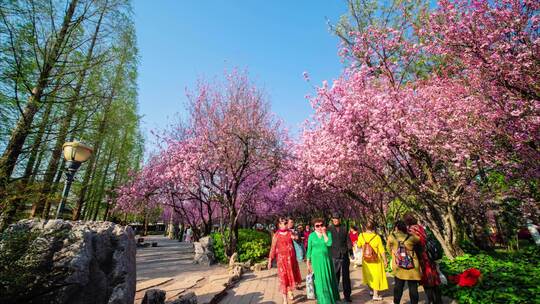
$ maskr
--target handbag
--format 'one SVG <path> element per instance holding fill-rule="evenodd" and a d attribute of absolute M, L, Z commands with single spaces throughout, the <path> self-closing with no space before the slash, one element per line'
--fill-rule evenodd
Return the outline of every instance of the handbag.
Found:
<path fill-rule="evenodd" d="M 440 269 L 439 265 L 437 263 L 437 271 L 439 275 L 440 280 L 442 285 L 447 285 L 448 283 L 448 281 L 446 277 L 442 272 Z"/>
<path fill-rule="evenodd" d="M 314 277 L 313 273 L 309 273 L 306 277 L 306 293 L 307 299 L 313 300 L 314 299 L 315 299 Z"/>
<path fill-rule="evenodd" d="M 362 249 L 360 248 L 358 248 L 354 255 L 355 255 L 355 259 L 354 264 L 358 266 L 361 266 L 362 264 Z"/>

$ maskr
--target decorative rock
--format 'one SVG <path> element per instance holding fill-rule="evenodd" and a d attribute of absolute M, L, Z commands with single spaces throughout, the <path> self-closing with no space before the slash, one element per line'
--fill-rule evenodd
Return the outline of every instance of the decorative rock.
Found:
<path fill-rule="evenodd" d="M 194 246 L 194 250 L 195 254 L 203 254 L 205 250 L 200 242 L 195 242 L 193 244 Z"/>
<path fill-rule="evenodd" d="M 92 222 L 53 220 L 22 220 L 8 228 L 5 233 L 6 237 L 0 240 L 0 251 L 12 261 L 1 270 L 11 274 L 7 285 L 0 286 L 0 303 L 53 303 L 88 304 L 92 303 L 115 304 L 130 304 L 134 302 L 136 273 L 135 266 L 135 242 L 132 229 L 107 222 Z M 17 237 L 26 241 L 17 243 Z"/>
<path fill-rule="evenodd" d="M 199 241 L 204 248 L 213 248 L 213 239 L 209 236 L 208 236 L 201 238 Z"/>
<path fill-rule="evenodd" d="M 213 242 L 211 237 L 208 236 L 201 238 L 198 242 L 194 242 L 194 252 L 195 250 L 194 264 L 199 264 L 208 266 L 214 263 L 215 257 L 213 251 Z"/>
<path fill-rule="evenodd" d="M 251 269 L 251 261 L 248 261 L 244 263 L 237 262 L 229 266 L 228 269 L 229 273 L 230 273 L 237 267 L 241 267 L 243 271 L 246 271 Z"/>
<path fill-rule="evenodd" d="M 183 295 L 182 295 L 177 299 L 176 300 L 167 302 L 167 304 L 197 304 L 197 297 L 194 292 L 190 292 Z"/>
<path fill-rule="evenodd" d="M 162 290 L 158 289 L 151 289 L 146 291 L 144 297 L 142 301 L 142 304 L 164 304 L 165 302 L 166 296 L 166 292 Z"/>
<path fill-rule="evenodd" d="M 236 252 L 230 257 L 229 262 L 229 268 L 232 268 L 235 264 L 237 260 L 237 256 L 238 256 Z"/>
<path fill-rule="evenodd" d="M 264 262 L 257 263 L 253 265 L 250 269 L 253 271 L 257 272 L 261 271 L 266 270 L 268 266 L 268 262 L 266 261 L 262 261 Z"/>
<path fill-rule="evenodd" d="M 230 273 L 234 278 L 235 276 L 235 280 L 240 278 L 242 276 L 243 272 L 243 268 L 240 266 L 234 266 L 230 272 Z"/>

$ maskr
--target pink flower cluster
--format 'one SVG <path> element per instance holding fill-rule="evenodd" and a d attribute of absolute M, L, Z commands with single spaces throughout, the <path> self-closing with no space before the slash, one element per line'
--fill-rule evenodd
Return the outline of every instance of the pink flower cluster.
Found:
<path fill-rule="evenodd" d="M 182 123 L 172 129 L 163 139 L 166 144 L 160 152 L 151 159 L 133 180 L 118 191 L 117 209 L 129 212 L 140 212 L 146 208 L 160 208 L 168 214 L 174 213 L 182 222 L 194 225 L 201 223 L 207 224 L 217 217 L 226 216 L 227 221 L 235 222 L 243 212 L 265 212 L 269 210 L 265 203 L 265 194 L 271 192 L 271 183 L 280 170 L 283 160 L 287 155 L 286 135 L 280 124 L 270 112 L 268 104 L 263 93 L 251 84 L 246 75 L 235 71 L 227 76 L 227 80 L 223 85 L 206 82 L 200 82 L 195 92 L 187 94 L 190 100 L 189 109 L 190 115 L 188 123 Z"/>
<path fill-rule="evenodd" d="M 540 20 L 539 16 L 540 2 L 519 0 L 479 1 L 440 1 L 438 8 L 427 16 L 421 25 L 404 22 L 397 28 L 374 25 L 361 32 L 350 33 L 351 43 L 342 54 L 351 65 L 330 85 L 324 82 L 311 102 L 315 111 L 315 117 L 307 123 L 295 153 L 298 163 L 295 167 L 299 177 L 294 188 L 300 197 L 316 188 L 323 191 L 336 191 L 366 206 L 383 211 L 378 194 L 383 193 L 387 204 L 395 199 L 412 204 L 426 203 L 443 214 L 454 213 L 456 206 L 479 198 L 477 182 L 486 171 L 494 170 L 526 180 L 540 178 L 540 129 L 540 64 Z M 436 223 L 438 217 L 428 212 L 425 219 Z"/>

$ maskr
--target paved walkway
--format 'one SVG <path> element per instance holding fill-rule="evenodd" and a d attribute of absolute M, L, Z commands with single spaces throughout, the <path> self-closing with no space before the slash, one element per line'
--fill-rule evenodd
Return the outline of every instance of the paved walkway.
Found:
<path fill-rule="evenodd" d="M 181 243 L 177 241 L 168 239 L 162 236 L 145 236 L 145 242 L 158 242 L 158 247 L 137 248 L 137 290 L 135 304 L 140 303 L 146 289 L 157 288 L 167 291 L 167 300 L 172 300 L 188 290 L 196 293 L 199 299 L 199 303 L 214 303 L 214 297 L 223 291 L 223 283 L 227 281 L 228 275 L 225 267 L 219 265 L 207 266 L 196 265 L 192 264 L 194 254 L 192 244 Z M 275 268 L 259 272 L 247 272 L 243 277 L 219 302 L 223 304 L 276 303 L 280 304 L 282 300 L 279 290 L 278 279 Z M 372 303 L 368 288 L 361 284 L 361 268 L 351 269 L 351 277 L 353 286 L 352 303 Z M 293 303 L 303 303 L 316 304 L 314 300 L 308 301 L 305 296 L 305 289 L 295 291 L 295 298 Z M 388 290 L 383 293 L 384 300 L 373 303 L 382 304 L 392 304 L 392 291 Z M 300 266 L 303 277 L 308 273 L 304 262 Z M 420 303 L 425 303 L 425 294 L 420 287 Z M 406 290 L 401 303 L 408 303 L 408 294 Z M 393 279 L 389 278 L 390 285 Z M 447 299 L 444 303 L 450 303 Z"/>
<path fill-rule="evenodd" d="M 162 277 L 173 277 L 191 271 L 197 271 L 202 267 L 192 264 L 194 254 L 193 251 L 193 244 L 180 242 L 159 235 L 157 236 L 148 236 L 144 237 L 145 243 L 157 242 L 159 247 L 138 247 L 136 256 L 137 268 L 137 282 Z"/>
<path fill-rule="evenodd" d="M 261 303 L 261 304 L 282 303 L 282 297 L 279 291 L 279 282 L 275 268 L 268 271 L 264 271 L 256 273 L 249 273 L 245 274 L 242 280 L 233 288 L 228 291 L 227 295 L 218 303 L 223 304 L 238 304 Z M 382 293 L 384 300 L 373 302 L 366 286 L 361 284 L 361 279 L 362 273 L 361 268 L 353 269 L 351 266 L 352 294 L 353 303 L 366 303 L 389 304 L 393 303 L 392 290 L 392 277 L 389 278 L 390 289 Z M 307 300 L 305 296 L 305 288 L 295 292 L 294 303 L 303 303 L 316 304 L 315 300 Z M 307 270 L 304 262 L 299 266 L 304 279 L 308 271 Z M 425 303 L 425 294 L 420 286 L 419 290 L 420 296 L 420 303 Z M 401 303 L 409 303 L 408 292 L 406 288 Z M 449 299 L 445 299 L 444 303 L 450 303 Z M 340 293 L 341 297 L 344 294 Z"/>
<path fill-rule="evenodd" d="M 188 290 L 193 290 L 197 291 L 200 285 L 205 285 L 205 283 L 210 276 L 222 275 L 226 274 L 226 269 L 220 265 L 206 266 L 193 264 L 194 253 L 193 248 L 193 244 L 179 242 L 175 240 L 171 240 L 163 236 L 149 236 L 144 237 L 145 243 L 158 242 L 158 247 L 151 247 L 137 248 L 136 260 L 137 272 L 137 290 L 135 303 L 140 303 L 144 295 L 145 291 L 151 288 L 158 288 L 167 292 L 167 300 L 172 300 Z M 213 296 L 204 290 L 196 295 L 208 294 L 207 299 Z"/>

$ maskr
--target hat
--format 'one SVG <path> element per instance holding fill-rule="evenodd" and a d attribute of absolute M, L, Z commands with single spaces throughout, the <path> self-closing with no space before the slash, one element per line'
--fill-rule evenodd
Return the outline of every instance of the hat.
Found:
<path fill-rule="evenodd" d="M 340 219 L 340 218 L 339 214 L 335 213 L 333 213 L 331 217 L 331 219 Z"/>

